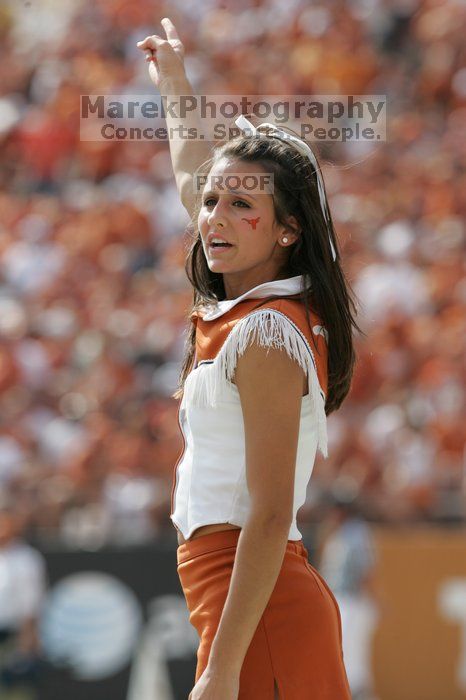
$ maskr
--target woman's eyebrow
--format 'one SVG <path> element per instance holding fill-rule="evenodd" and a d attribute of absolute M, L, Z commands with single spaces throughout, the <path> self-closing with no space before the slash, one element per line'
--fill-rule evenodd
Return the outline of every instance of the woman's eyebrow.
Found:
<path fill-rule="evenodd" d="M 235 196 L 245 196 L 255 200 L 255 197 L 249 193 L 239 190 L 228 188 L 225 189 L 229 192 L 226 192 Z M 209 190 L 205 192 L 204 191 L 203 195 L 204 199 L 206 196 L 217 195 L 218 191 Z"/>

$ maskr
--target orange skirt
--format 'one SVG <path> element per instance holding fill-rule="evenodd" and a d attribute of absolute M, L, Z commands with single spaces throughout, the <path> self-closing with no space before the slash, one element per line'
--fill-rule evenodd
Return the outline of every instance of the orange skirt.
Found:
<path fill-rule="evenodd" d="M 324 580 L 308 561 L 308 553 L 302 541 L 289 541 L 277 581 L 246 654 L 240 676 L 239 700 L 273 700 L 275 680 L 282 700 L 352 700 L 343 660 L 341 619 L 337 601 Z M 178 573 L 190 615 L 190 621 L 199 634 L 200 642 L 197 654 L 196 683 L 207 665 L 211 646 L 214 639 L 229 588 L 240 530 L 227 530 L 208 534 L 182 544 L 177 549 Z"/>

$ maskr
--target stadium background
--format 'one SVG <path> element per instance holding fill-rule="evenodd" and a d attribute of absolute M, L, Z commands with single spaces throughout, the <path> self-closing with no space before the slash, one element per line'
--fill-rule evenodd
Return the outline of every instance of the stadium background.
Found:
<path fill-rule="evenodd" d="M 329 460 L 317 462 L 299 524 L 311 543 L 324 513 L 324 494 L 339 489 L 358 498 L 377 536 L 381 559 L 379 576 L 394 612 L 375 637 L 375 673 L 381 700 L 454 700 L 465 696 L 466 682 L 460 687 L 461 628 L 435 611 L 442 579 L 465 580 L 466 467 L 464 457 L 464 227 L 466 203 L 466 130 L 465 5 L 437 0 L 354 0 L 327 2 L 219 1 L 9 0 L 0 6 L 0 495 L 13 503 L 24 525 L 24 536 L 48 556 L 52 584 L 54 556 L 88 553 L 98 571 L 100 554 L 116 567 L 132 552 L 169 552 L 166 567 L 174 566 L 175 534 L 168 518 L 173 468 L 181 446 L 172 391 L 176 384 L 191 293 L 183 270 L 187 217 L 177 197 L 166 142 L 84 142 L 79 139 L 80 94 L 151 93 L 147 68 L 135 42 L 160 28 L 160 17 L 171 16 L 185 45 L 187 70 L 197 94 L 387 94 L 388 140 L 374 147 L 356 143 L 323 144 L 318 147 L 346 270 L 361 303 L 360 322 L 368 337 L 357 343 L 358 365 L 349 399 L 329 420 Z M 420 639 L 425 641 L 423 656 L 410 658 Z M 141 576 L 147 575 L 148 558 L 140 554 Z M 422 608 L 428 578 L 436 581 Z M 409 644 L 404 667 L 396 653 Z M 157 572 L 150 571 L 157 592 Z M 463 586 L 459 605 L 466 606 Z"/>

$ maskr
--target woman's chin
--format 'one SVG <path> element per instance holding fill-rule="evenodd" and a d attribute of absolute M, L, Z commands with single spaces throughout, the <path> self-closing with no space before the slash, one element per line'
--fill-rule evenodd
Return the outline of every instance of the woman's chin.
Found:
<path fill-rule="evenodd" d="M 208 266 L 211 272 L 218 273 L 228 272 L 232 270 L 229 269 L 228 263 L 227 265 L 224 261 L 218 260 L 214 260 L 210 259 L 209 261 L 208 259 Z"/>

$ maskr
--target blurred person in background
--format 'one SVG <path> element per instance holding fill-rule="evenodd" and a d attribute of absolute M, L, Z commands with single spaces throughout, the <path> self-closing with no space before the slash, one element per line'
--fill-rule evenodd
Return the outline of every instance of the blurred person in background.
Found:
<path fill-rule="evenodd" d="M 353 696 L 353 700 L 377 700 L 374 694 L 372 676 L 372 640 L 379 616 L 379 595 L 374 583 L 374 577 L 377 561 L 375 549 L 370 527 L 363 517 L 358 502 L 349 494 L 334 489 L 327 497 L 328 511 L 319 528 L 318 558 L 319 562 L 318 569 L 329 585 L 337 600 L 340 608 L 343 634 L 343 650 L 348 678 Z"/>
<path fill-rule="evenodd" d="M 0 506 L 0 697 L 4 700 L 32 700 L 35 696 L 34 688 L 39 670 L 41 653 L 38 629 L 38 621 L 46 589 L 46 576 L 45 563 L 41 554 L 22 539 L 22 523 L 20 518 L 15 515 L 11 504 L 3 502 Z"/>

